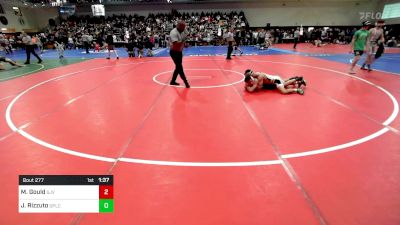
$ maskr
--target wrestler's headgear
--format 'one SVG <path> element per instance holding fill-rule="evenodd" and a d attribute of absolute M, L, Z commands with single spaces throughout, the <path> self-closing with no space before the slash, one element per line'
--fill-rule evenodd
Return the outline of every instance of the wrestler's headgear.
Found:
<path fill-rule="evenodd" d="M 362 24 L 363 27 L 370 26 L 373 24 L 369 21 L 364 21 Z"/>
<path fill-rule="evenodd" d="M 251 69 L 247 69 L 244 74 L 245 76 L 250 75 L 251 75 L 253 71 Z"/>

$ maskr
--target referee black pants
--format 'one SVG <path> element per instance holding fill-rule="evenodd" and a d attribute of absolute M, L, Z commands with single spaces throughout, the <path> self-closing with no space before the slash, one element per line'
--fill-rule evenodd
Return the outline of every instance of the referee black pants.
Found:
<path fill-rule="evenodd" d="M 228 46 L 227 59 L 231 59 L 231 55 L 233 51 L 233 43 L 234 42 L 230 41 L 228 42 Z"/>
<path fill-rule="evenodd" d="M 34 49 L 35 45 L 27 45 L 25 46 L 26 50 L 27 59 L 26 57 L 26 63 L 30 63 L 30 57 L 31 53 L 39 60 L 39 64 L 42 60 L 37 54 Z"/>
<path fill-rule="evenodd" d="M 176 83 L 176 80 L 179 73 L 180 77 L 184 82 L 186 86 L 186 87 L 190 87 L 183 70 L 182 61 L 183 56 L 182 52 L 178 51 L 170 50 L 170 55 L 175 65 L 175 70 L 174 70 L 172 78 L 170 84 Z"/>
<path fill-rule="evenodd" d="M 300 38 L 294 38 L 294 44 L 293 48 L 296 49 L 297 45 L 297 44 L 299 40 L 298 39 Z"/>
<path fill-rule="evenodd" d="M 89 42 L 85 41 L 84 40 L 84 45 L 87 55 L 89 53 L 89 49 L 90 45 Z"/>

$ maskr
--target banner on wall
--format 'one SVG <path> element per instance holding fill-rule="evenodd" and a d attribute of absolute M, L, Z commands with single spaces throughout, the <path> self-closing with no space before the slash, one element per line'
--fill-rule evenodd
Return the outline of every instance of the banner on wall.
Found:
<path fill-rule="evenodd" d="M 60 6 L 59 9 L 59 13 L 63 15 L 66 15 L 71 16 L 75 14 L 76 10 L 76 6 L 75 5 L 71 5 L 69 6 Z"/>
<path fill-rule="evenodd" d="M 105 16 L 105 10 L 104 5 L 100 4 L 94 4 L 96 5 L 92 5 L 91 7 L 93 15 L 94 16 Z"/>
<path fill-rule="evenodd" d="M 390 4 L 386 4 L 384 7 L 383 12 L 381 16 L 382 19 L 399 18 L 400 16 L 400 2 L 398 3 Z"/>

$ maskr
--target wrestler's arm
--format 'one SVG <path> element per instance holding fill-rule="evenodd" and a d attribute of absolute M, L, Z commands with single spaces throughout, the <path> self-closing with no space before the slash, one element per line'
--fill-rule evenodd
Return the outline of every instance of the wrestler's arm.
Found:
<path fill-rule="evenodd" d="M 252 86 L 250 86 L 246 84 L 245 89 L 249 92 L 254 92 L 257 88 L 259 84 L 258 85 L 258 81 L 256 78 L 254 82 L 253 82 Z"/>

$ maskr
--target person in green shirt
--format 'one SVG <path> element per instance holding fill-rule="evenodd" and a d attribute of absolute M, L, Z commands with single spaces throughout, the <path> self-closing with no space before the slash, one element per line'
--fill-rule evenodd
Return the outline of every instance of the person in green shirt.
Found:
<path fill-rule="evenodd" d="M 360 30 L 356 31 L 353 37 L 352 41 L 350 45 L 352 49 L 351 52 L 355 51 L 354 52 L 355 57 L 353 58 L 351 66 L 349 72 L 351 74 L 355 74 L 354 69 L 355 66 L 360 59 L 361 55 L 369 49 L 369 44 L 370 34 L 369 29 L 372 24 L 368 21 L 366 21 L 362 23 L 362 27 Z"/>

